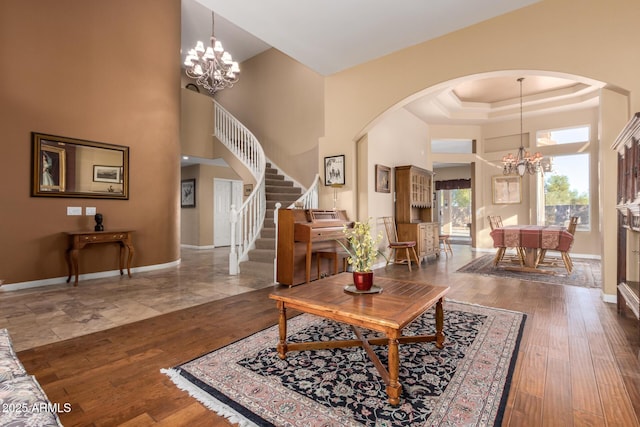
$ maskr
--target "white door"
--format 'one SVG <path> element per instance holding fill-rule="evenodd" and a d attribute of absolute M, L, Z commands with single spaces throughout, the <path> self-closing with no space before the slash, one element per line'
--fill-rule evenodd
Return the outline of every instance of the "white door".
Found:
<path fill-rule="evenodd" d="M 226 246 L 230 246 L 230 239 L 231 235 L 230 231 L 231 217 L 230 212 L 232 203 L 237 210 L 242 205 L 242 181 L 222 179 L 215 178 L 213 188 L 213 210 L 214 216 L 213 220 L 214 224 L 213 229 L 213 242 L 215 247 Z"/>

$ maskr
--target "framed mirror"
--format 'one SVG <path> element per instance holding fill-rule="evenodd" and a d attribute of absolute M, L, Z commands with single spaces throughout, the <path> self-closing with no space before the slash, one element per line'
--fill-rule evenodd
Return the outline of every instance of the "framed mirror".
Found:
<path fill-rule="evenodd" d="M 31 196 L 118 199 L 128 199 L 128 185 L 129 147 L 32 132 L 32 179 Z"/>

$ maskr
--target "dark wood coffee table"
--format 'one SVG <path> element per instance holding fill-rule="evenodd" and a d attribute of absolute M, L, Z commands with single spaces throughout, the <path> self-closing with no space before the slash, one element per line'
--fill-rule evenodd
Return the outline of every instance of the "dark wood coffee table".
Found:
<path fill-rule="evenodd" d="M 444 339 L 443 328 L 443 300 L 450 288 L 442 286 L 436 286 L 425 283 L 398 280 L 375 276 L 374 285 L 383 288 L 382 292 L 377 294 L 354 294 L 345 292 L 344 287 L 353 284 L 352 273 L 343 273 L 293 288 L 279 288 L 270 294 L 270 298 L 276 300 L 279 313 L 279 339 L 277 350 L 280 358 L 285 360 L 287 351 L 363 346 L 385 382 L 389 401 L 393 405 L 399 404 L 402 387 L 398 380 L 399 362 L 398 344 L 435 341 L 436 348 L 443 348 Z M 286 312 L 287 308 L 309 313 L 351 325 L 358 339 L 321 342 L 287 343 L 287 323 Z M 434 305 L 436 306 L 436 333 L 432 335 L 402 336 L 402 329 Z M 388 345 L 388 371 L 384 366 L 372 349 L 371 345 Z M 364 328 L 384 333 L 386 337 L 366 338 L 359 328 Z"/>

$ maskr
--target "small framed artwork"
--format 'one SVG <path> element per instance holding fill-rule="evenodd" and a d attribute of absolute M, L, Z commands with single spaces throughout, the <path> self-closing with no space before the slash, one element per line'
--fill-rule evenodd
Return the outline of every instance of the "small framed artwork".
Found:
<path fill-rule="evenodd" d="M 122 182 L 122 170 L 120 166 L 115 166 L 93 165 L 93 181 L 96 182 L 118 183 Z"/>
<path fill-rule="evenodd" d="M 64 148 L 42 144 L 40 154 L 41 173 L 39 175 L 39 191 L 65 192 L 66 165 L 66 152 Z"/>
<path fill-rule="evenodd" d="M 325 180 L 325 186 L 338 185 L 345 185 L 345 155 L 338 155 L 324 158 Z"/>
<path fill-rule="evenodd" d="M 253 184 L 246 184 L 243 186 L 243 190 L 244 196 L 248 196 L 252 193 L 253 189 Z"/>
<path fill-rule="evenodd" d="M 375 174 L 376 178 L 375 185 L 375 192 L 390 193 L 390 178 L 391 172 L 390 167 L 385 166 L 381 165 L 375 165 Z"/>
<path fill-rule="evenodd" d="M 521 203 L 522 198 L 521 177 L 516 175 L 510 175 L 506 176 L 492 176 L 492 184 L 493 204 L 516 204 Z"/>
<path fill-rule="evenodd" d="M 196 179 L 187 179 L 181 181 L 181 208 L 196 208 Z"/>

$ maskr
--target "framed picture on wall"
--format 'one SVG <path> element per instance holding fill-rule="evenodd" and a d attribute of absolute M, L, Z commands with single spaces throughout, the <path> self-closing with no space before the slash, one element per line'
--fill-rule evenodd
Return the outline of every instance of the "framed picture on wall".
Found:
<path fill-rule="evenodd" d="M 181 181 L 181 208 L 196 208 L 196 179 L 187 179 Z"/>
<path fill-rule="evenodd" d="M 39 177 L 39 190 L 43 192 L 49 191 L 54 192 L 65 192 L 65 181 L 66 169 L 65 165 L 66 159 L 66 152 L 64 148 L 51 146 L 43 144 L 40 150 L 41 167 Z"/>
<path fill-rule="evenodd" d="M 509 175 L 505 176 L 492 176 L 492 184 L 493 204 L 516 204 L 521 203 L 522 198 L 521 177 L 516 175 Z"/>
<path fill-rule="evenodd" d="M 122 182 L 121 173 L 123 169 L 119 166 L 111 166 L 97 165 L 93 165 L 93 181 L 96 182 L 119 183 Z"/>
<path fill-rule="evenodd" d="M 375 192 L 390 193 L 390 184 L 391 172 L 390 167 L 385 166 L 381 165 L 376 165 L 375 168 Z"/>
<path fill-rule="evenodd" d="M 345 155 L 338 155 L 324 158 L 325 179 L 325 186 L 338 185 L 345 185 Z"/>

